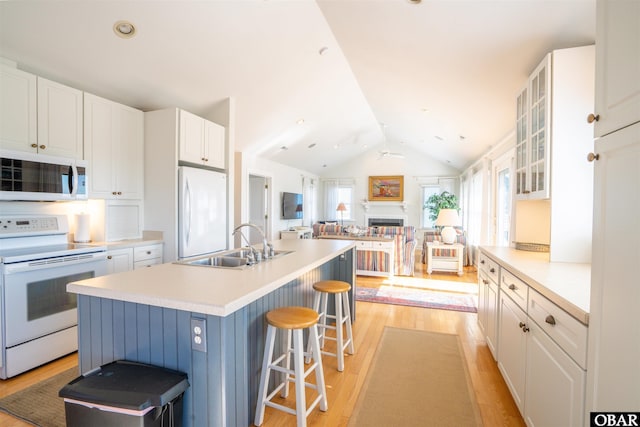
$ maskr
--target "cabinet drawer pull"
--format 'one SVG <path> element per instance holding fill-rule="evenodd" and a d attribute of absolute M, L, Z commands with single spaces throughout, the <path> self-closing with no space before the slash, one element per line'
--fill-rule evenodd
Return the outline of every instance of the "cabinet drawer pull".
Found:
<path fill-rule="evenodd" d="M 485 264 L 485 260 L 481 260 L 480 262 L 481 264 Z"/>
<path fill-rule="evenodd" d="M 589 153 L 588 152 L 587 158 L 588 162 L 593 162 L 595 160 L 599 160 L 599 154 Z"/>
<path fill-rule="evenodd" d="M 32 148 L 37 148 L 38 147 L 37 144 L 33 143 L 31 145 Z"/>
<path fill-rule="evenodd" d="M 493 268 L 492 267 L 489 271 L 492 273 L 495 273 L 495 269 Z"/>
<path fill-rule="evenodd" d="M 511 290 L 514 291 L 518 288 L 514 285 L 516 284 L 511 284 L 507 287 Z"/>
<path fill-rule="evenodd" d="M 545 322 L 551 325 L 555 325 L 556 323 L 555 318 L 551 315 L 547 315 L 545 319 Z"/>
<path fill-rule="evenodd" d="M 44 150 L 45 148 L 46 150 L 46 146 L 44 145 L 40 145 L 39 148 Z"/>
<path fill-rule="evenodd" d="M 113 258 L 110 254 L 109 256 L 108 254 L 107 259 L 111 260 Z"/>
<path fill-rule="evenodd" d="M 588 115 L 587 120 L 588 123 L 598 122 L 600 117 L 599 114 L 594 114 L 592 113 Z"/>
<path fill-rule="evenodd" d="M 528 332 L 530 330 L 526 325 L 524 322 L 519 322 L 519 326 L 523 331 L 524 332 Z"/>
<path fill-rule="evenodd" d="M 483 279 L 483 283 L 486 285 L 490 284 L 489 283 L 489 281 L 485 279 Z"/>
<path fill-rule="evenodd" d="M 146 252 L 149 256 L 151 253 L 151 251 L 146 251 Z"/>

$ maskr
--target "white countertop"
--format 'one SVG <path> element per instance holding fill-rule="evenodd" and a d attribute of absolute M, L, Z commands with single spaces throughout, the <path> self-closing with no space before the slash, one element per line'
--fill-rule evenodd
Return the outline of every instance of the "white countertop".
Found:
<path fill-rule="evenodd" d="M 226 316 L 245 306 L 309 271 L 354 247 L 354 241 L 303 239 L 273 241 L 274 249 L 294 252 L 242 269 L 216 268 L 165 263 L 147 268 L 109 275 L 67 284 L 67 291 L 78 294 L 131 302 L 220 316 Z"/>
<path fill-rule="evenodd" d="M 481 250 L 504 266 L 513 274 L 528 284 L 534 289 L 584 324 L 588 324 L 590 303 L 591 269 L 591 264 L 583 263 L 563 263 L 549 262 L 549 253 L 541 253 L 524 251 L 506 247 L 490 247 L 482 246 Z"/>

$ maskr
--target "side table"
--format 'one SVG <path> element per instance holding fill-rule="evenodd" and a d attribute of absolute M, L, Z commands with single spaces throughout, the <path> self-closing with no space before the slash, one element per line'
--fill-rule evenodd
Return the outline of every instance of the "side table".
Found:
<path fill-rule="evenodd" d="M 433 271 L 457 272 L 459 276 L 463 276 L 463 251 L 464 247 L 461 243 L 446 244 L 439 242 L 427 242 L 427 272 L 429 275 Z"/>

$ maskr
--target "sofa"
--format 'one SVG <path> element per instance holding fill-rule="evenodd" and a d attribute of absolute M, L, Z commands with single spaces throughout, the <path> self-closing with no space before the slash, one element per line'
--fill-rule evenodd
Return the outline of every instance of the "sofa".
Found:
<path fill-rule="evenodd" d="M 439 230 L 428 230 L 424 232 L 423 247 L 421 261 L 423 264 L 427 264 L 427 242 L 442 241 L 442 238 Z M 453 227 L 456 231 L 456 243 L 460 243 L 464 246 L 463 251 L 463 265 L 467 266 L 471 265 L 469 254 L 466 241 L 466 236 L 463 230 L 458 227 Z M 445 245 L 439 252 L 440 256 L 447 256 L 445 257 L 455 256 L 456 249 L 452 248 L 447 250 Z"/>
<path fill-rule="evenodd" d="M 395 262 L 394 271 L 395 275 L 413 276 L 415 265 L 415 252 L 417 244 L 414 226 L 379 226 L 375 227 L 360 227 L 358 237 L 387 237 L 391 236 L 395 241 Z M 387 254 L 382 252 L 357 250 L 357 270 L 382 271 L 387 264 Z M 313 237 L 317 238 L 321 236 L 325 238 L 332 236 L 343 237 L 354 237 L 347 231 L 348 227 L 337 224 L 326 223 L 324 224 L 317 223 L 312 226 L 313 232 Z"/>

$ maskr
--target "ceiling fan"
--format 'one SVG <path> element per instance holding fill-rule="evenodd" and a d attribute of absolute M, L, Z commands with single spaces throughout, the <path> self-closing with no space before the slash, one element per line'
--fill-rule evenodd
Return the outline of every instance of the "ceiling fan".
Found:
<path fill-rule="evenodd" d="M 384 142 L 384 144 L 383 149 L 378 151 L 378 160 L 382 159 L 383 158 L 404 158 L 403 154 L 398 152 L 394 152 L 390 151 L 387 147 L 386 128 L 387 127 L 385 124 L 381 124 L 383 132 Z"/>

